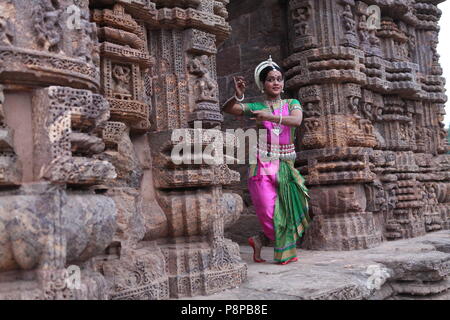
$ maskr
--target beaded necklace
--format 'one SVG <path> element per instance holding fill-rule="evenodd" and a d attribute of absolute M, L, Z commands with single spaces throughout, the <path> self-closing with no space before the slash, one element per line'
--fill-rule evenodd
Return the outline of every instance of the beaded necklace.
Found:
<path fill-rule="evenodd" d="M 282 109 L 283 106 L 283 100 L 279 99 L 278 99 L 270 101 L 268 100 L 265 101 L 265 105 L 269 107 L 273 113 L 275 110 Z M 275 124 L 273 129 L 271 130 L 273 134 L 277 135 L 278 137 L 283 131 L 283 129 L 281 124 L 282 120 L 282 110 L 280 112 L 280 122 L 279 124 Z M 274 105 L 276 105 L 279 107 L 275 108 L 274 109 Z"/>

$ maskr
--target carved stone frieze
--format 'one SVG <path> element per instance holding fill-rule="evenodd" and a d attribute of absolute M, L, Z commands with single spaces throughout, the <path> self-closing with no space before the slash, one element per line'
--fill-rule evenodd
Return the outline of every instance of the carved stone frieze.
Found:
<path fill-rule="evenodd" d="M 0 69 L 5 71 L 0 73 L 0 81 L 7 81 L 14 78 L 13 83 L 22 83 L 26 85 L 54 85 L 73 86 L 77 88 L 98 90 L 100 80 L 99 76 L 97 47 L 98 41 L 96 35 L 95 25 L 89 22 L 89 10 L 86 5 L 89 1 L 83 0 L 78 2 L 79 17 L 69 13 L 74 4 L 73 0 L 64 0 L 58 1 L 42 0 L 30 2 L 21 0 L 1 2 L 0 7 L 1 16 L 0 21 Z"/>
<path fill-rule="evenodd" d="M 93 149 L 82 148 L 73 154 L 72 143 L 74 142 L 72 132 L 81 129 L 90 129 L 94 135 L 93 129 L 103 124 L 109 118 L 109 105 L 101 96 L 95 95 L 89 91 L 58 87 L 51 87 L 47 89 L 39 90 L 36 94 L 36 110 L 34 120 L 36 127 L 35 138 L 38 144 L 34 150 L 35 158 L 34 172 L 38 176 L 53 182 L 75 184 L 93 184 L 107 181 L 116 177 L 116 172 L 112 165 L 105 161 L 87 158 L 83 154 L 101 153 L 105 147 L 101 145 Z M 89 133 L 83 136 L 89 139 Z"/>
<path fill-rule="evenodd" d="M 111 120 L 125 122 L 134 130 L 144 131 L 149 129 L 149 111 L 150 107 L 146 102 L 144 83 L 144 74 L 153 63 L 145 44 L 146 38 L 144 27 L 137 22 L 128 12 L 124 4 L 116 3 L 112 9 L 94 9 L 93 14 L 93 20 L 100 26 L 99 35 L 101 42 L 100 46 L 102 78 L 102 92 L 109 100 L 111 107 Z"/>

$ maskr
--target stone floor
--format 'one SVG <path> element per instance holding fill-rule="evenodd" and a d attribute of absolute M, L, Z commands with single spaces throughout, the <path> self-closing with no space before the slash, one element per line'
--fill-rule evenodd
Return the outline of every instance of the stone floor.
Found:
<path fill-rule="evenodd" d="M 252 261 L 252 249 L 247 246 L 241 246 L 241 255 L 248 264 L 248 281 L 240 287 L 213 295 L 190 298 L 192 300 L 289 300 L 318 299 L 322 300 L 337 299 L 429 299 L 450 300 L 450 281 L 448 275 L 450 271 L 450 230 L 434 232 L 418 238 L 384 243 L 380 246 L 373 249 L 345 252 L 299 250 L 299 262 L 283 266 L 275 265 L 272 259 L 263 264 L 257 264 Z M 265 248 L 262 255 L 266 259 L 273 257 L 273 248 Z M 379 281 L 378 286 L 374 284 L 373 279 Z"/>

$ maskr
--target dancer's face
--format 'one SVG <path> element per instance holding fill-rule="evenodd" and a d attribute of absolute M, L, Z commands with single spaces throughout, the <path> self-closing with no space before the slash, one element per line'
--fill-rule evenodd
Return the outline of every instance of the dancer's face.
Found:
<path fill-rule="evenodd" d="M 276 97 L 280 96 L 284 88 L 284 80 L 282 75 L 280 71 L 276 70 L 274 70 L 268 73 L 266 80 L 264 84 L 265 92 L 269 97 Z"/>

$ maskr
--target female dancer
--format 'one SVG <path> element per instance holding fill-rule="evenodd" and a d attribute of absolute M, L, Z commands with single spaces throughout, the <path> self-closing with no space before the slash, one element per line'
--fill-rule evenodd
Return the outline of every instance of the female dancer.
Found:
<path fill-rule="evenodd" d="M 255 262 L 266 262 L 261 257 L 261 249 L 271 241 L 275 241 L 274 260 L 278 263 L 283 265 L 297 261 L 296 243 L 311 222 L 308 212 L 308 191 L 304 184 L 305 180 L 294 167 L 294 163 L 296 156 L 294 141 L 296 128 L 301 125 L 303 117 L 302 109 L 298 100 L 292 99 L 285 100 L 281 99 L 281 94 L 284 90 L 284 80 L 281 68 L 270 59 L 263 62 L 255 69 L 255 82 L 265 95 L 265 101 L 256 103 L 243 103 L 246 84 L 243 77 L 234 77 L 236 95 L 228 100 L 223 107 L 224 112 L 236 115 L 250 116 L 257 121 L 257 126 L 267 130 L 267 145 L 257 145 L 257 164 L 250 164 L 248 185 L 251 197 L 259 220 L 263 229 L 263 233 L 248 240 L 254 251 L 253 258 Z"/>

